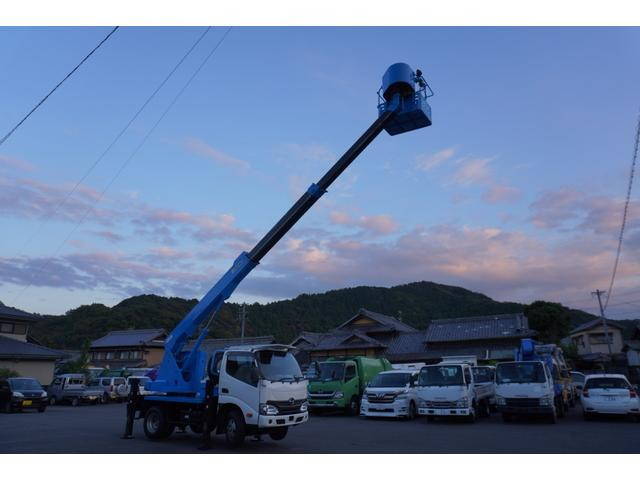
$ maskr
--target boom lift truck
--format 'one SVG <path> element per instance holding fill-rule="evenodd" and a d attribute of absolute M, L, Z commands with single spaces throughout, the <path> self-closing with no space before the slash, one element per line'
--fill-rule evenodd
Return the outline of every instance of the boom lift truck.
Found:
<path fill-rule="evenodd" d="M 199 349 L 214 315 L 243 279 L 327 190 L 334 181 L 376 137 L 383 130 L 395 135 L 431 125 L 431 110 L 427 100 L 433 93 L 419 70 L 414 71 L 404 62 L 389 66 L 383 77 L 382 86 L 378 92 L 378 118 L 316 184 L 312 184 L 308 189 L 251 251 L 241 253 L 230 268 L 166 338 L 164 356 L 155 380 L 146 384 L 145 389 L 158 394 L 141 396 L 134 381 L 128 403 L 126 428 L 123 438 L 132 438 L 133 419 L 142 419 L 146 436 L 154 441 L 167 438 L 176 427 L 183 429 L 188 426 L 194 433 L 201 433 L 205 449 L 209 446 L 211 432 L 225 434 L 227 443 L 233 447 L 241 445 L 246 435 L 269 434 L 275 441 L 284 438 L 289 427 L 303 423 L 308 419 L 307 384 L 292 353 L 293 347 L 285 345 L 247 346 L 232 347 L 209 355 Z M 192 335 L 196 338 L 193 348 L 186 351 L 185 346 Z"/>

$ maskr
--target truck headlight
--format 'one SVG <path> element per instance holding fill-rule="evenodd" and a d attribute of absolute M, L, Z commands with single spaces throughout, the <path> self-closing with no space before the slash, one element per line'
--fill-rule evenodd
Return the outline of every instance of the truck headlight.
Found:
<path fill-rule="evenodd" d="M 260 413 L 264 415 L 278 415 L 279 411 L 276 406 L 265 404 L 260 404 Z"/>
<path fill-rule="evenodd" d="M 342 398 L 344 397 L 344 393 L 341 391 L 336 391 L 333 396 L 333 398 L 338 399 Z"/>
<path fill-rule="evenodd" d="M 500 396 L 496 396 L 496 404 L 499 405 L 506 405 L 506 401 L 505 397 Z"/>
<path fill-rule="evenodd" d="M 300 412 L 307 412 L 308 410 L 308 402 L 305 401 L 300 407 Z"/>
<path fill-rule="evenodd" d="M 544 397 L 540 397 L 539 402 L 540 406 L 551 406 L 553 403 L 552 397 L 550 396 L 542 396 Z"/>
<path fill-rule="evenodd" d="M 461 399 L 457 400 L 455 404 L 457 408 L 467 408 L 469 404 L 468 399 L 469 398 L 463 398 Z"/>

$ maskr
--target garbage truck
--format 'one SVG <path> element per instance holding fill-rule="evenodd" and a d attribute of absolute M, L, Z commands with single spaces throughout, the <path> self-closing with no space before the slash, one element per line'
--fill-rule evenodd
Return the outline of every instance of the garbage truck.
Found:
<path fill-rule="evenodd" d="M 308 391 L 309 407 L 312 412 L 321 410 L 334 409 L 339 409 L 350 415 L 357 415 L 359 412 L 362 395 L 367 385 L 378 373 L 394 369 L 391 364 L 386 358 L 373 358 L 362 356 L 355 356 L 343 358 L 331 358 L 317 364 L 317 375 L 309 384 Z"/>

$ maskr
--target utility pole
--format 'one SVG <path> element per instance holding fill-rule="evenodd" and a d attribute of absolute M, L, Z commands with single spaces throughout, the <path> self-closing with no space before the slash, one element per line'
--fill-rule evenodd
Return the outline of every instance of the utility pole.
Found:
<path fill-rule="evenodd" d="M 605 339 L 607 343 L 609 355 L 613 355 L 612 354 L 611 340 L 609 335 L 607 321 L 605 317 L 602 303 L 601 296 L 607 292 L 605 292 L 598 289 L 594 292 L 590 292 L 597 297 L 600 311 L 600 315 L 603 323 L 605 336 Z"/>
<path fill-rule="evenodd" d="M 240 313 L 241 327 L 241 344 L 245 343 L 244 342 L 245 329 L 246 313 L 246 304 L 243 303 L 241 309 Z"/>

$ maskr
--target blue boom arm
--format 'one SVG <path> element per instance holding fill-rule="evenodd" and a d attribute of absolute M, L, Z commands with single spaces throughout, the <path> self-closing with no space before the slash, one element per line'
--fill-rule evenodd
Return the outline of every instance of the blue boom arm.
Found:
<path fill-rule="evenodd" d="M 153 391 L 179 393 L 198 397 L 203 394 L 201 381 L 203 377 L 206 364 L 206 356 L 199 351 L 199 347 L 208 332 L 206 327 L 201 329 L 193 347 L 188 351 L 184 351 L 184 347 L 201 325 L 211 318 L 231 295 L 240 283 L 273 247 L 297 222 L 326 191 L 333 182 L 377 136 L 381 131 L 392 127 L 396 130 L 408 131 L 425 126 L 431 125 L 429 108 L 427 125 L 426 114 L 416 102 L 415 82 L 420 85 L 421 74 L 416 76 L 406 64 L 395 64 L 390 67 L 383 79 L 383 87 L 388 94 L 388 101 L 379 105 L 379 116 L 361 136 L 325 174 L 318 182 L 311 185 L 307 190 L 250 252 L 243 252 L 234 262 L 232 267 L 223 275 L 213 287 L 174 329 L 165 341 L 165 353 L 155 381 L 149 383 L 146 388 Z M 424 119 L 416 119 L 416 109 L 423 113 Z"/>

